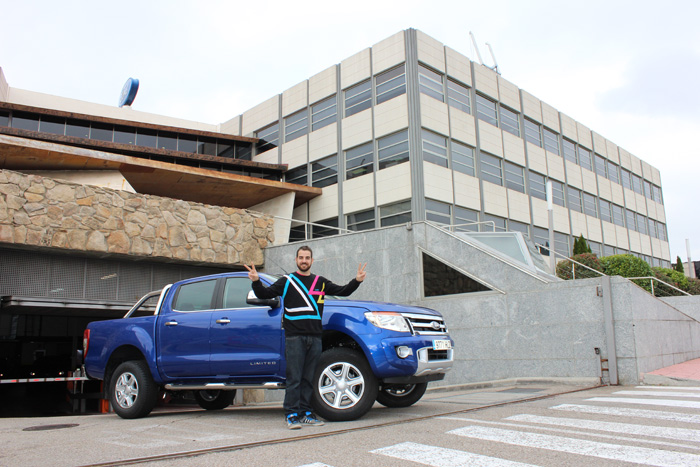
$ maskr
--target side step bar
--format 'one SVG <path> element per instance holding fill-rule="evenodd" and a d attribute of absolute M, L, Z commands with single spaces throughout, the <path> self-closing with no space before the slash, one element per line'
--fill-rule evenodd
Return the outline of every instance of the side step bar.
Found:
<path fill-rule="evenodd" d="M 249 389 L 284 389 L 285 387 L 284 383 L 272 382 L 256 384 L 218 383 L 194 384 L 166 384 L 164 389 L 177 391 L 186 390 L 226 390 Z"/>

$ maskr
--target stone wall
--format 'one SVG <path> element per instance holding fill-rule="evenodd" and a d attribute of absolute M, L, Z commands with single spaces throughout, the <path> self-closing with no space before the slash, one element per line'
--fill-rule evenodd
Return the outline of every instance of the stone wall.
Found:
<path fill-rule="evenodd" d="M 207 205 L 198 203 L 103 188 L 0 169 L 0 244 L 8 244 L 131 256 L 223 265 L 248 263 L 263 264 L 263 249 L 273 242 L 273 219 L 269 216 L 240 209 Z"/>

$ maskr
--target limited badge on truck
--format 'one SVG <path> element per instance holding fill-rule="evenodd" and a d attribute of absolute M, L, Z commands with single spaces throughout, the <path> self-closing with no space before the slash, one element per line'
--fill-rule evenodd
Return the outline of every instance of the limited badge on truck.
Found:
<path fill-rule="evenodd" d="M 448 350 L 452 348 L 451 341 L 447 340 L 433 340 L 433 350 Z"/>

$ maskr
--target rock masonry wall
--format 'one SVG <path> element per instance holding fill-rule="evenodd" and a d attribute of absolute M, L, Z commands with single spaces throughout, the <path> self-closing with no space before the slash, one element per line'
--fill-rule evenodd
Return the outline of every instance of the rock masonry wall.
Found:
<path fill-rule="evenodd" d="M 0 169 L 0 244 L 43 247 L 86 252 L 224 265 L 263 264 L 263 249 L 274 241 L 273 217 L 241 209 L 215 206 L 149 195 L 139 194 L 87 185 Z"/>

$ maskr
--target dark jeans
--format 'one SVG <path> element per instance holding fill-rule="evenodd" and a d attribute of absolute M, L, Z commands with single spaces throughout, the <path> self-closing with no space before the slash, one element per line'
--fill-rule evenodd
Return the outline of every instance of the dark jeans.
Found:
<path fill-rule="evenodd" d="M 322 340 L 320 336 L 292 336 L 286 337 L 285 346 L 286 368 L 286 388 L 283 406 L 286 415 L 293 413 L 303 416 L 308 411 L 312 411 L 311 404 L 313 389 L 313 379 L 315 370 L 322 351 Z"/>

